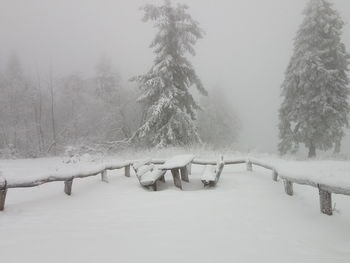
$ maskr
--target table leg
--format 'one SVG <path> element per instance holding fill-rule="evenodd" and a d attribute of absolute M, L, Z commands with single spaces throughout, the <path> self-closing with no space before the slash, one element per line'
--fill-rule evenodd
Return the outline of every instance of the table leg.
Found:
<path fill-rule="evenodd" d="M 179 169 L 172 169 L 171 172 L 173 177 L 174 183 L 176 187 L 181 189 L 182 191 L 182 185 L 180 176 Z"/>
<path fill-rule="evenodd" d="M 186 166 L 184 167 L 183 167 L 180 169 L 181 173 L 181 179 L 186 182 L 189 182 L 188 171 L 187 166 Z"/>

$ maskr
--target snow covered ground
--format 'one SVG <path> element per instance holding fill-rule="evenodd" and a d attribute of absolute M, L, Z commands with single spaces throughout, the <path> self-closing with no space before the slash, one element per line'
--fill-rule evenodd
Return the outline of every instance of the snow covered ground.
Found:
<path fill-rule="evenodd" d="M 160 192 L 153 192 L 142 189 L 136 177 L 125 178 L 122 170 L 108 172 L 110 184 L 102 183 L 99 176 L 74 181 L 72 196 L 66 196 L 63 192 L 63 183 L 52 183 L 29 189 L 9 189 L 6 204 L 6 210 L 0 213 L 0 262 L 175 262 L 343 262 L 350 263 L 350 196 L 333 195 L 333 200 L 336 204 L 336 211 L 332 218 L 319 213 L 319 202 L 317 189 L 311 187 L 294 185 L 295 197 L 286 196 L 281 182 L 276 183 L 271 180 L 271 172 L 260 168 L 255 168 L 253 173 L 245 172 L 245 165 L 236 165 L 225 168 L 218 185 L 215 189 L 204 189 L 199 178 L 203 167 L 194 166 L 189 183 L 183 183 L 184 191 L 175 188 L 169 172 L 166 176 L 167 182 L 159 185 Z M 344 184 L 350 182 L 350 161 L 285 161 L 267 155 L 259 158 L 291 173 L 313 172 L 313 176 L 341 179 Z M 15 178 L 40 176 L 48 172 L 67 171 L 75 169 L 73 165 L 63 164 L 60 158 L 6 161 L 0 159 L 0 168 L 4 176 Z M 142 157 L 136 153 L 131 156 L 118 156 L 122 160 Z M 77 166 L 84 167 L 100 164 L 82 162 Z M 162 154 L 153 157 L 169 157 Z"/>

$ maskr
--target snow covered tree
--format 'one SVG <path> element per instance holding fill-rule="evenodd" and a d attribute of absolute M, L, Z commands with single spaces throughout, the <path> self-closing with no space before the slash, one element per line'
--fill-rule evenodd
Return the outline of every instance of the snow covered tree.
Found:
<path fill-rule="evenodd" d="M 279 127 L 280 131 L 280 139 L 279 150 L 281 154 L 297 150 L 299 144 L 304 144 L 309 150 L 309 157 L 316 157 L 316 149 L 327 150 L 339 143 L 344 136 L 344 128 L 349 126 L 349 117 L 350 107 L 348 101 L 349 91 L 348 87 L 349 81 L 347 74 L 349 62 L 349 57 L 341 38 L 342 30 L 344 23 L 337 11 L 333 8 L 332 4 L 325 0 L 310 0 L 304 12 L 305 17 L 301 25 L 294 42 L 294 52 L 286 72 L 282 90 L 283 102 L 279 111 L 280 121 Z"/>
<path fill-rule="evenodd" d="M 147 5 L 142 8 L 145 13 L 143 22 L 153 21 L 158 31 L 151 45 L 156 55 L 153 67 L 146 74 L 133 78 L 132 81 L 137 81 L 142 94 L 137 100 L 145 105 L 145 110 L 143 120 L 143 124 L 136 132 L 132 138 L 132 141 L 151 147 L 180 146 L 199 142 L 200 140 L 195 122 L 196 116 L 196 110 L 201 109 L 195 100 L 189 90 L 191 86 L 195 86 L 199 92 L 205 95 L 207 94 L 192 65 L 185 55 L 188 53 L 195 55 L 194 46 L 198 39 L 202 38 L 203 33 L 197 22 L 193 19 L 187 11 L 189 7 L 179 4 L 175 7 L 167 0 L 161 6 Z"/>

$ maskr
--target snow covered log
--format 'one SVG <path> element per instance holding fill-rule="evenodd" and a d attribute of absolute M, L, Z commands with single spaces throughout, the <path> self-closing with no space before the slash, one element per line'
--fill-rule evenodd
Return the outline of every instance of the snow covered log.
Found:
<path fill-rule="evenodd" d="M 216 161 L 206 160 L 194 159 L 192 162 L 192 164 L 199 165 L 206 165 L 204 166 L 209 165 L 216 165 L 217 163 Z"/>
<path fill-rule="evenodd" d="M 103 164 L 90 169 L 62 174 L 55 174 L 44 176 L 46 177 L 36 179 L 31 181 L 27 181 L 11 182 L 7 184 L 7 188 L 26 188 L 38 186 L 46 183 L 55 182 L 62 182 L 70 180 L 71 178 L 75 179 L 80 178 L 85 178 L 95 176 L 102 173 L 107 170 L 115 170 L 125 168 L 125 167 L 130 165 L 132 163 L 130 162 L 124 162 L 126 163 L 108 164 Z"/>
<path fill-rule="evenodd" d="M 72 187 L 73 179 L 69 180 L 68 180 L 64 182 L 64 192 L 68 195 L 70 196 L 72 191 Z"/>
<path fill-rule="evenodd" d="M 246 161 L 245 159 L 235 159 L 229 160 L 230 159 L 226 160 L 225 160 L 224 164 L 227 165 L 243 164 L 247 162 Z"/>

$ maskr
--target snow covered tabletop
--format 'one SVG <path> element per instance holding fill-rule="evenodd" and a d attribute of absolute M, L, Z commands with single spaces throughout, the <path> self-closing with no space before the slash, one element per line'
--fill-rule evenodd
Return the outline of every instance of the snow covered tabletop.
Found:
<path fill-rule="evenodd" d="M 171 158 L 167 160 L 164 164 L 159 167 L 159 169 L 163 170 L 167 170 L 178 169 L 184 167 L 190 163 L 192 162 L 192 161 L 195 157 L 196 156 L 191 154 L 189 155 L 178 155 Z"/>

